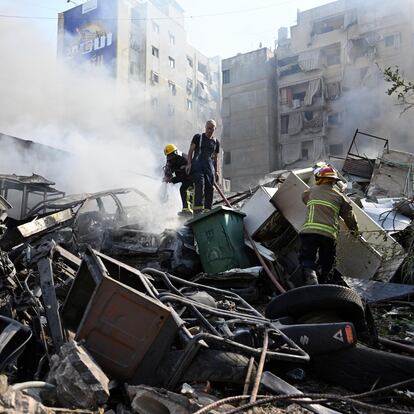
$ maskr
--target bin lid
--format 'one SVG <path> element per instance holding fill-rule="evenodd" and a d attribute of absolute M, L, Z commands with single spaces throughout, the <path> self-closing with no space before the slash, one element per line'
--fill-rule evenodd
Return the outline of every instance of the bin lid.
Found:
<path fill-rule="evenodd" d="M 196 222 L 200 221 L 215 214 L 220 213 L 228 212 L 229 213 L 238 215 L 242 217 L 246 217 L 246 214 L 240 211 L 238 211 L 226 206 L 220 206 L 213 209 L 208 212 L 204 213 L 198 215 L 192 219 L 187 221 L 185 224 L 187 226 L 191 225 Z"/>

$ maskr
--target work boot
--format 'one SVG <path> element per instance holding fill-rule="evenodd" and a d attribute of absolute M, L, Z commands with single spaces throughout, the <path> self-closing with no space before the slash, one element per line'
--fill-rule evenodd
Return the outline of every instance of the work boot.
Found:
<path fill-rule="evenodd" d="M 191 209 L 187 208 L 183 208 L 180 212 L 176 213 L 180 216 L 189 216 L 193 214 L 193 211 Z"/>
<path fill-rule="evenodd" d="M 317 276 L 316 271 L 310 268 L 306 268 L 302 270 L 305 278 L 305 285 L 309 286 L 312 285 L 316 285 L 318 284 L 318 280 Z"/>

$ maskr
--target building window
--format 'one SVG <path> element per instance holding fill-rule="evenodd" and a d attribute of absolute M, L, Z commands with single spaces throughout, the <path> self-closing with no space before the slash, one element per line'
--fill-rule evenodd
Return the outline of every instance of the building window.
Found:
<path fill-rule="evenodd" d="M 333 113 L 328 115 L 327 120 L 328 126 L 338 125 L 341 124 L 341 114 L 339 113 Z"/>
<path fill-rule="evenodd" d="M 157 58 L 159 58 L 159 49 L 154 46 L 152 46 L 152 55 Z"/>
<path fill-rule="evenodd" d="M 187 55 L 187 62 L 190 67 L 193 68 L 193 59 Z"/>
<path fill-rule="evenodd" d="M 193 106 L 193 104 L 192 100 L 187 99 L 187 110 L 192 110 Z"/>
<path fill-rule="evenodd" d="M 173 58 L 169 56 L 169 65 L 171 68 L 175 68 L 175 59 L 173 59 Z"/>
<path fill-rule="evenodd" d="M 229 151 L 224 151 L 224 164 L 227 165 L 231 164 L 231 152 Z"/>
<path fill-rule="evenodd" d="M 192 95 L 193 89 L 193 80 L 189 78 L 187 78 L 186 89 L 187 95 Z"/>
<path fill-rule="evenodd" d="M 203 74 L 203 75 L 208 76 L 208 69 L 207 65 L 204 64 L 200 62 L 198 62 L 197 69 L 197 70 Z"/>
<path fill-rule="evenodd" d="M 169 33 L 169 40 L 171 45 L 175 45 L 175 36 L 173 34 Z"/>
<path fill-rule="evenodd" d="M 281 118 L 281 132 L 282 134 L 286 134 L 288 133 L 289 121 L 289 115 L 282 115 Z"/>
<path fill-rule="evenodd" d="M 160 27 L 157 23 L 153 21 L 152 23 L 153 31 L 157 33 L 160 33 Z"/>
<path fill-rule="evenodd" d="M 339 156 L 343 155 L 343 145 L 341 144 L 332 144 L 334 145 L 329 145 L 329 154 L 335 156 Z"/>
<path fill-rule="evenodd" d="M 327 33 L 332 31 L 342 29 L 344 26 L 344 15 L 339 15 L 341 16 L 337 16 L 322 20 L 323 21 L 315 22 L 313 25 L 312 35 L 319 34 Z"/>
<path fill-rule="evenodd" d="M 159 74 L 153 71 L 151 71 L 151 82 L 154 84 L 158 84 L 159 82 Z"/>
<path fill-rule="evenodd" d="M 168 81 L 168 86 L 171 93 L 171 94 L 175 96 L 176 94 L 176 86 L 174 82 L 170 81 Z"/>
<path fill-rule="evenodd" d="M 389 35 L 384 37 L 385 45 L 386 47 L 390 47 L 399 48 L 400 46 L 400 34 L 392 34 L 394 35 Z"/>
<path fill-rule="evenodd" d="M 227 84 L 230 83 L 230 71 L 228 68 L 227 70 L 223 70 L 222 75 L 223 73 L 223 84 Z"/>
<path fill-rule="evenodd" d="M 168 115 L 170 116 L 174 116 L 175 114 L 175 110 L 174 106 L 169 104 L 168 107 Z"/>
<path fill-rule="evenodd" d="M 154 97 L 151 100 L 151 105 L 153 108 L 157 108 L 159 104 L 158 98 Z"/>
<path fill-rule="evenodd" d="M 303 141 L 301 144 L 301 156 L 303 160 L 309 160 L 310 156 L 310 154 L 313 154 L 313 141 L 309 140 L 311 141 Z"/>

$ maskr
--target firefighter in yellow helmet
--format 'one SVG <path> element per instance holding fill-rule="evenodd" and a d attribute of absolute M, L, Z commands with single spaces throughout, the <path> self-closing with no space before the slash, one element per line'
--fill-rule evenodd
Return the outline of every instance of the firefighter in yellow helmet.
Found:
<path fill-rule="evenodd" d="M 358 230 L 358 226 L 357 221 L 352 209 L 349 199 L 340 192 L 334 186 L 340 179 L 334 168 L 326 164 L 316 167 L 314 173 L 316 185 L 304 191 L 302 198 L 307 207 L 307 212 L 306 221 L 300 233 L 301 244 L 300 257 L 300 261 L 302 268 L 305 281 L 305 284 L 310 285 L 318 284 L 318 277 L 316 271 L 316 257 L 318 256 L 321 269 L 320 282 L 326 283 L 334 264 L 336 255 L 336 240 L 339 228 L 339 217 L 343 218 L 347 226 L 354 235 Z"/>
<path fill-rule="evenodd" d="M 193 184 L 192 177 L 186 174 L 187 159 L 185 155 L 180 155 L 178 152 L 178 148 L 173 144 L 167 144 L 164 149 L 164 153 L 166 157 L 166 164 L 164 167 L 164 177 L 163 181 L 171 184 L 181 183 L 180 192 L 182 203 L 182 209 L 179 215 L 189 215 L 193 213 L 191 203 L 191 188 Z"/>

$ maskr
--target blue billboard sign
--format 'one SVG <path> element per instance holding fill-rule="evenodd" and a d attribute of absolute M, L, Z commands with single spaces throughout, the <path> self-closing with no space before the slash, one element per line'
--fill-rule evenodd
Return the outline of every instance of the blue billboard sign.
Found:
<path fill-rule="evenodd" d="M 80 64 L 87 62 L 94 66 L 107 68 L 112 75 L 116 75 L 117 37 L 118 0 L 92 0 L 64 12 L 64 22 L 63 53 L 64 57 L 76 64 Z"/>

